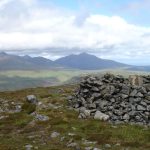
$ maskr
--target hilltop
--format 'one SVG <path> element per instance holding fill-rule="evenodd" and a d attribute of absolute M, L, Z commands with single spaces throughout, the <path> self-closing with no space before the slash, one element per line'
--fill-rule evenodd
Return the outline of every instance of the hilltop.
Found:
<path fill-rule="evenodd" d="M 66 85 L 62 86 L 50 87 L 45 88 L 41 88 L 29 89 L 11 92 L 1 92 L 0 95 L 1 110 L 0 115 L 0 150 L 23 150 L 28 148 L 32 150 L 32 149 L 53 150 L 55 149 L 60 150 L 71 150 L 75 149 L 88 150 L 88 149 L 95 150 L 101 149 L 106 150 L 108 149 L 113 150 L 127 149 L 132 150 L 150 150 L 150 144 L 149 142 L 150 138 L 150 129 L 143 126 L 130 125 L 126 124 L 118 125 L 112 125 L 109 123 L 98 120 L 88 119 L 83 120 L 78 118 L 78 112 L 75 111 L 69 108 L 67 102 L 67 97 L 73 94 L 78 85 Z M 36 113 L 31 114 L 35 109 L 31 104 L 27 104 L 26 99 L 27 95 L 35 95 L 39 102 L 39 104 L 36 109 Z"/>

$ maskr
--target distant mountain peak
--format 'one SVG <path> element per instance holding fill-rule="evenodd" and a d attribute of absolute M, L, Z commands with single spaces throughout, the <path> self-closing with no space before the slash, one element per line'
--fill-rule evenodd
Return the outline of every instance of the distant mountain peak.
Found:
<path fill-rule="evenodd" d="M 24 55 L 23 58 L 28 59 L 30 59 L 33 58 L 28 55 Z"/>
<path fill-rule="evenodd" d="M 90 56 L 92 55 L 86 52 L 82 52 L 82 53 L 77 54 L 74 56 Z M 93 54 L 92 56 L 94 56 Z"/>
<path fill-rule="evenodd" d="M 88 53 L 84 52 L 81 53 L 77 55 L 90 55 Z"/>
<path fill-rule="evenodd" d="M 3 55 L 8 55 L 8 54 L 2 51 L 3 52 L 0 52 L 1 57 Z"/>
<path fill-rule="evenodd" d="M 84 52 L 85 53 L 81 53 L 77 55 L 70 55 L 56 60 L 55 63 L 57 63 L 57 64 L 71 68 L 86 70 L 90 70 L 105 69 L 109 69 L 123 67 L 129 66 L 128 65 L 120 63 L 115 61 L 103 59 L 97 57 L 97 56 L 89 54 Z"/>
<path fill-rule="evenodd" d="M 82 53 L 81 53 L 75 56 L 89 57 L 91 57 L 100 59 L 102 59 L 97 57 L 97 56 L 84 52 Z"/>

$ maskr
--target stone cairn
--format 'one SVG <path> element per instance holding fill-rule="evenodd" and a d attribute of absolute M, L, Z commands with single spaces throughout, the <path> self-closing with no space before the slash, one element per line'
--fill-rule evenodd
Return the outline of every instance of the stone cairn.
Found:
<path fill-rule="evenodd" d="M 88 76 L 84 77 L 80 83 L 79 87 L 75 92 L 73 96 L 68 97 L 68 101 L 69 105 L 79 112 L 79 118 L 85 119 L 88 118 L 92 118 L 101 120 L 106 121 L 106 120 L 112 123 L 118 124 L 123 123 L 128 123 L 142 125 L 146 125 L 150 126 L 150 76 L 130 76 L 129 79 L 123 77 L 119 75 L 115 76 L 111 74 L 105 74 L 104 76 L 100 78 L 96 76 Z"/>

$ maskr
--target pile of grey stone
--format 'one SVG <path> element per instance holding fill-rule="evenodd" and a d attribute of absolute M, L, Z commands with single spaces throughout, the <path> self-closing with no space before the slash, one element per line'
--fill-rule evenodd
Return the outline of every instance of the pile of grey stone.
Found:
<path fill-rule="evenodd" d="M 122 76 L 117 75 L 117 76 L 110 74 L 105 74 L 104 76 L 99 78 L 98 76 L 88 76 L 84 77 L 80 83 L 79 88 L 75 91 L 74 95 L 69 97 L 68 99 L 69 105 L 79 112 L 79 118 L 84 118 L 82 119 L 91 118 L 107 121 L 106 120 L 112 123 L 118 124 L 121 123 L 129 123 L 133 124 L 146 125 L 150 126 L 150 76 L 145 76 L 141 77 L 137 76 L 132 76 L 129 78 L 125 78 Z"/>

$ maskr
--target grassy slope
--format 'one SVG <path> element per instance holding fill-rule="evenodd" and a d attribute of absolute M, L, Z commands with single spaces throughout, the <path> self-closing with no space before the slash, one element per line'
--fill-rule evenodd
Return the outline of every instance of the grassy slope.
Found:
<path fill-rule="evenodd" d="M 69 148 L 66 148 L 66 143 L 72 138 L 84 148 L 85 146 L 82 141 L 82 138 L 92 141 L 96 141 L 98 142 L 95 147 L 103 148 L 105 144 L 109 143 L 109 144 L 113 145 L 109 150 L 121 150 L 128 147 L 131 150 L 150 150 L 150 129 L 146 129 L 143 127 L 127 125 L 120 125 L 115 128 L 111 125 L 105 122 L 97 121 L 92 119 L 86 120 L 82 120 L 78 119 L 78 114 L 71 110 L 66 110 L 66 97 L 72 93 L 76 86 L 60 86 L 62 87 L 39 88 L 33 89 L 29 89 L 13 92 L 6 92 L 0 93 L 0 98 L 4 98 L 10 101 L 18 101 L 25 102 L 25 96 L 29 94 L 34 94 L 44 103 L 51 103 L 59 105 L 63 105 L 63 107 L 58 109 L 47 109 L 39 110 L 39 114 L 45 114 L 49 116 L 50 120 L 46 122 L 39 122 L 31 123 L 33 118 L 29 115 L 23 112 L 14 114 L 10 114 L 8 118 L 0 120 L 0 150 L 23 150 L 26 144 L 30 144 L 43 150 L 69 150 Z M 50 135 L 53 131 L 57 131 L 57 132 L 61 133 L 61 136 L 55 139 L 50 139 Z M 60 138 L 65 135 L 65 140 L 62 142 L 60 142 Z M 76 135 L 72 137 L 67 134 L 70 133 L 75 133 Z M 120 143 L 120 146 L 114 146 L 118 143 Z M 92 145 L 88 145 L 87 147 Z"/>

